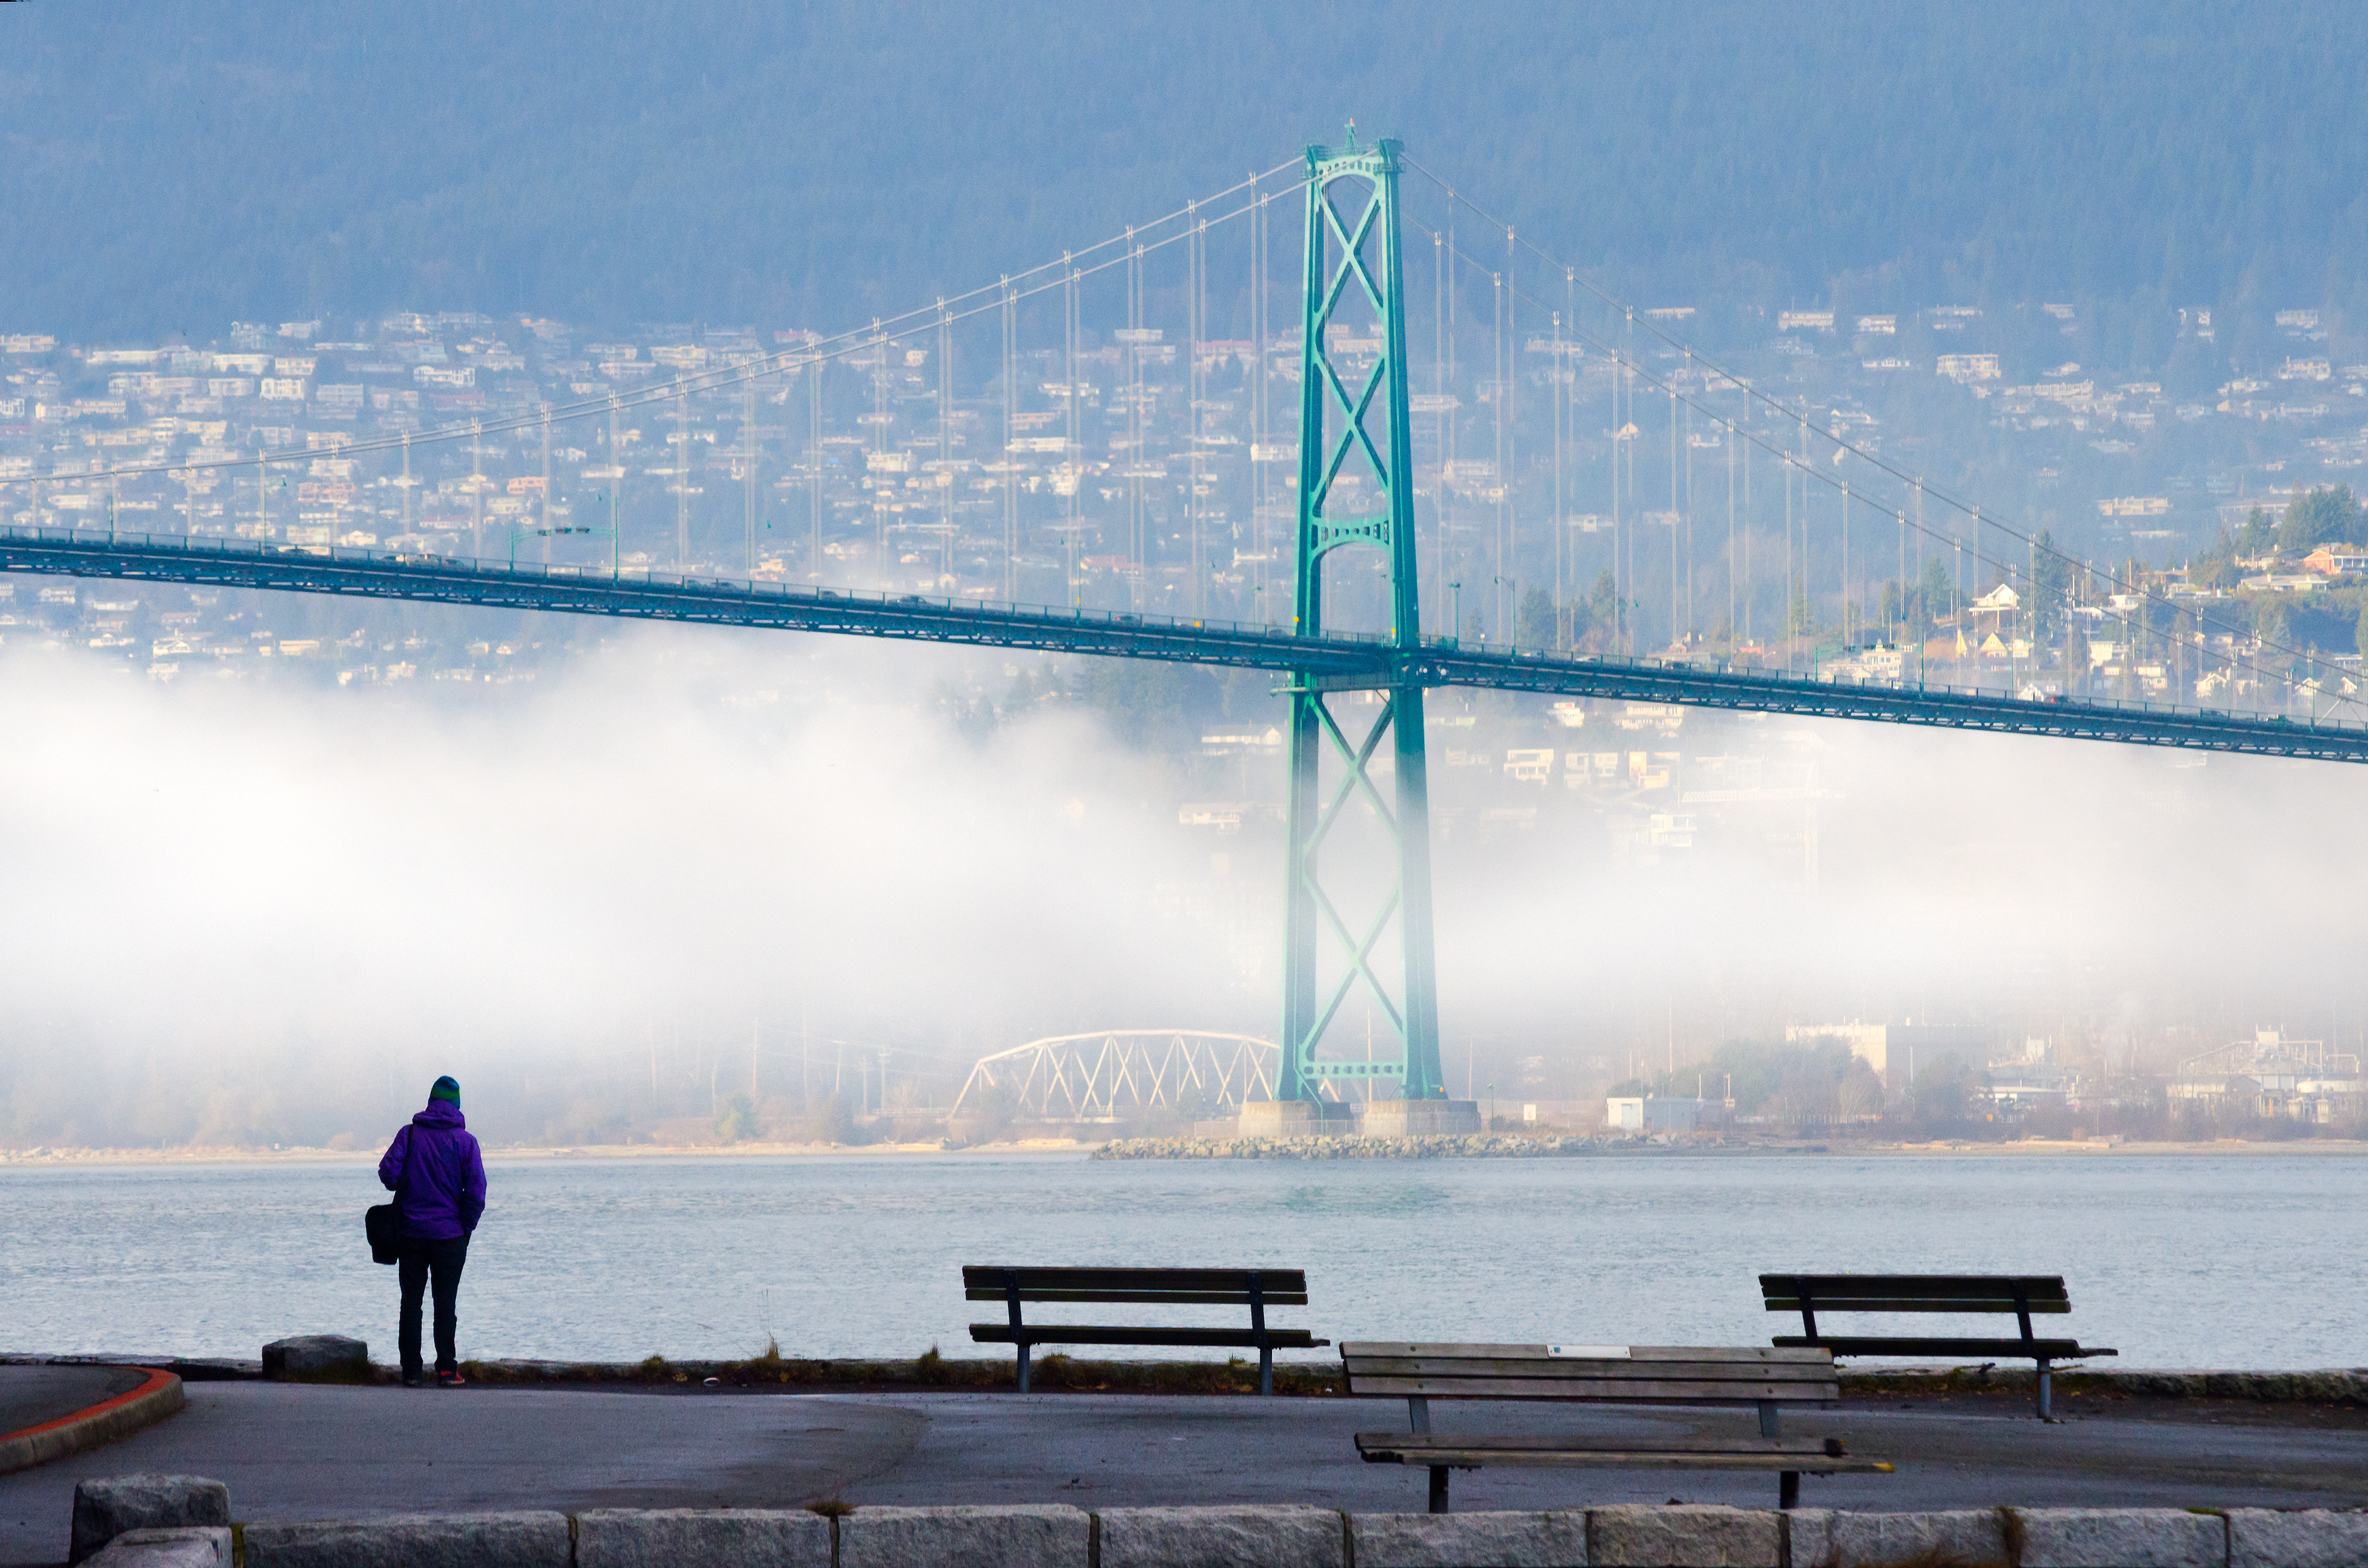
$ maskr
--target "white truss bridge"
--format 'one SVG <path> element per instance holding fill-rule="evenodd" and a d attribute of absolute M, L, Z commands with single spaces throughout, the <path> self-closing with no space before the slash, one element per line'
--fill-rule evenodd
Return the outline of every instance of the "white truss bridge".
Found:
<path fill-rule="evenodd" d="M 1179 1106 L 1186 1095 L 1198 1091 L 1198 1108 L 1209 1115 L 1237 1113 L 1244 1100 L 1271 1098 L 1280 1051 L 1275 1042 L 1244 1035 L 1191 1030 L 1109 1030 L 1042 1039 L 982 1058 L 974 1064 L 949 1115 L 954 1118 L 981 1110 L 984 1096 L 997 1094 L 1018 1121 L 1113 1123 L 1128 1113 Z"/>

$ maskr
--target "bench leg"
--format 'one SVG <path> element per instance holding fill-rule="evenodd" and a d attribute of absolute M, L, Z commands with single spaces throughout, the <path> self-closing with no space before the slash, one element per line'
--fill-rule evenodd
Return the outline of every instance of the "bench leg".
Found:
<path fill-rule="evenodd" d="M 1789 1510 L 1796 1508 L 1799 1501 L 1800 1481 L 1800 1472 L 1785 1471 L 1780 1473 L 1780 1508 Z"/>
<path fill-rule="evenodd" d="M 1429 1466 L 1429 1511 L 1433 1514 L 1446 1514 L 1450 1512 L 1449 1494 L 1449 1468 L 1442 1465 Z"/>
<path fill-rule="evenodd" d="M 2038 1416 L 2044 1420 L 2052 1420 L 2052 1379 L 2049 1362 L 2041 1359 L 2037 1362 L 2036 1389 L 2036 1408 Z"/>
<path fill-rule="evenodd" d="M 1030 1348 L 1023 1341 L 1017 1346 L 1017 1374 L 1018 1391 L 1022 1393 L 1030 1392 Z"/>
<path fill-rule="evenodd" d="M 1273 1377 L 1272 1352 L 1270 1347 L 1261 1346 L 1259 1352 L 1259 1394 L 1270 1396 L 1273 1392 Z"/>

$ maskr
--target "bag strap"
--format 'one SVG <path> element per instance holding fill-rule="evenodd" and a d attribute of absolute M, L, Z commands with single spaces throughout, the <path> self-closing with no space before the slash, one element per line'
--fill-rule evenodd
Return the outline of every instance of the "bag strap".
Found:
<path fill-rule="evenodd" d="M 408 1177 L 411 1162 L 413 1125 L 407 1122 L 398 1131 L 396 1142 L 402 1147 L 402 1163 L 397 1176 L 391 1201 L 396 1210 L 399 1235 L 403 1211 L 404 1188 Z"/>

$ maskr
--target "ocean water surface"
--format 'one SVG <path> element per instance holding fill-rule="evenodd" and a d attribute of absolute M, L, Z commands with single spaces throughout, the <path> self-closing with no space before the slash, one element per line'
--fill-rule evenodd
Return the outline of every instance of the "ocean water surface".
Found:
<path fill-rule="evenodd" d="M 1759 1271 L 1848 1270 L 2063 1273 L 2075 1312 L 2041 1326 L 2121 1349 L 2121 1367 L 2302 1368 L 2368 1366 L 2368 1319 L 2358 1308 L 2368 1241 L 2368 1158 L 2302 1155 L 1922 1156 L 1773 1155 L 1338 1162 L 1092 1162 L 1072 1154 L 493 1160 L 489 1210 L 472 1247 L 461 1301 L 463 1356 L 608 1359 L 744 1356 L 776 1337 L 786 1355 L 895 1358 L 972 1354 L 958 1266 L 997 1262 L 1304 1267 L 1313 1304 L 1274 1317 L 1326 1337 L 1747 1346 L 1798 1325 L 1760 1308 Z M 370 1263 L 360 1216 L 381 1195 L 368 1165 L 253 1165 L 0 1168 L 0 1351 L 254 1357 L 264 1341 L 296 1333 L 348 1333 L 393 1359 L 395 1272 Z M 1937 1320 L 1835 1319 L 1871 1332 L 1939 1326 Z M 1079 1308 L 1057 1315 L 1097 1321 L 1132 1309 Z"/>

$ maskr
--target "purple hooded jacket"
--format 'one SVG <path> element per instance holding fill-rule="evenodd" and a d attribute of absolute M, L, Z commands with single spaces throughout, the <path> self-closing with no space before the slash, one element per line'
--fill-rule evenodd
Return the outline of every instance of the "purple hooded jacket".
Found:
<path fill-rule="evenodd" d="M 378 1165 L 381 1185 L 395 1194 L 401 1216 L 401 1233 L 407 1238 L 443 1240 L 463 1237 L 473 1232 L 484 1208 L 487 1187 L 478 1141 L 465 1130 L 465 1119 L 457 1105 L 437 1099 L 398 1132 Z"/>

